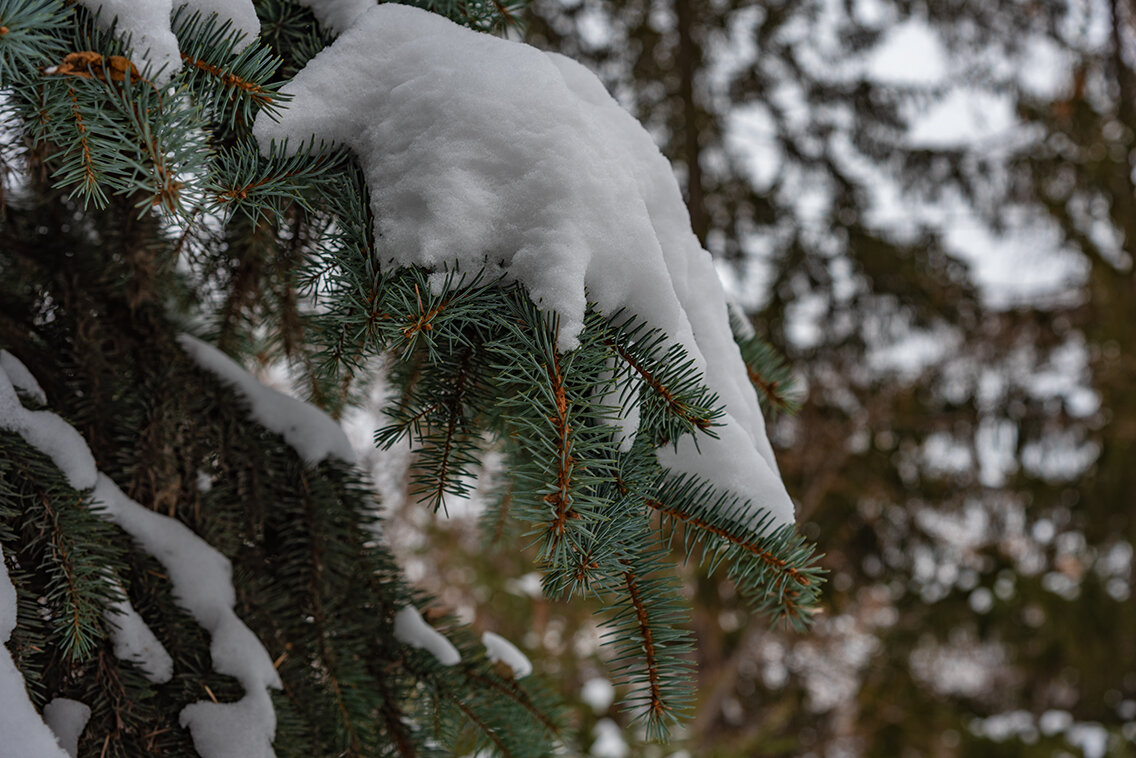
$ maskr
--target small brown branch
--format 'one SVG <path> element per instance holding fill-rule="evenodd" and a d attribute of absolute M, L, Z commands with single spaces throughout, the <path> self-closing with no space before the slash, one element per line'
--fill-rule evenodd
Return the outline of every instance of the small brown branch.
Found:
<path fill-rule="evenodd" d="M 473 681 L 498 691 L 516 702 L 527 710 L 553 734 L 559 734 L 559 728 L 548 716 L 533 704 L 524 691 L 514 682 L 505 684 L 483 676 L 473 671 L 469 671 L 468 676 Z"/>
<path fill-rule="evenodd" d="M 565 533 L 567 519 L 577 517 L 571 506 L 572 469 L 574 461 L 571 455 L 571 427 L 568 416 L 568 403 L 558 354 L 554 352 L 552 361 L 546 368 L 552 384 L 556 410 L 555 415 L 548 417 L 554 426 L 558 438 L 559 458 L 557 469 L 557 489 L 543 498 L 553 508 L 554 518 L 549 530 L 555 540 L 559 540 Z"/>
<path fill-rule="evenodd" d="M 648 677 L 650 705 L 649 710 L 653 715 L 660 716 L 668 709 L 662 698 L 658 668 L 657 651 L 655 647 L 646 609 L 639 591 L 638 578 L 629 568 L 623 575 L 630 599 L 634 608 L 643 645 Z"/>
<path fill-rule="evenodd" d="M 684 404 L 677 400 L 658 378 L 638 362 L 627 350 L 617 343 L 611 341 L 607 342 L 627 364 L 632 367 L 655 392 L 664 399 L 668 406 L 676 415 L 701 429 L 708 429 L 711 425 L 711 420 L 692 415 Z"/>
<path fill-rule="evenodd" d="M 653 509 L 676 520 L 720 537 L 750 553 L 768 565 L 787 574 L 800 584 L 807 587 L 810 583 L 809 578 L 793 567 L 787 566 L 786 562 L 761 547 L 754 541 L 744 539 L 720 527 L 714 525 L 702 519 L 683 512 L 676 508 L 667 506 L 656 500 L 649 500 L 645 503 Z"/>
<path fill-rule="evenodd" d="M 462 711 L 465 716 L 487 735 L 494 743 L 502 755 L 507 756 L 512 756 L 512 754 L 490 726 L 483 721 L 467 706 L 459 700 L 455 698 L 451 698 L 452 702 Z"/>
<path fill-rule="evenodd" d="M 272 103 L 274 94 L 260 85 L 243 79 L 214 65 L 208 63 L 204 61 L 182 53 L 181 57 L 183 61 L 196 68 L 217 77 L 227 86 L 231 88 L 243 90 L 251 95 L 254 100 L 263 104 Z"/>

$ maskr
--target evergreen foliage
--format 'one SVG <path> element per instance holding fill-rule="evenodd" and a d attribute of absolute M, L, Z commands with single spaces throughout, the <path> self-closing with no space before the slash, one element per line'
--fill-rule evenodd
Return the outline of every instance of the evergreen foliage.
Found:
<path fill-rule="evenodd" d="M 503 447 L 509 481 L 485 520 L 517 526 L 487 530 L 491 543 L 533 548 L 550 597 L 596 596 L 613 609 L 606 621 L 628 703 L 651 739 L 665 740 L 690 704 L 691 637 L 668 546 L 674 537 L 712 567 L 722 564 L 755 609 L 802 629 L 815 611 L 822 575 L 811 547 L 790 527 L 776 529 L 743 498 L 718 492 L 711 482 L 665 474 L 653 452 L 688 435 L 712 435 L 722 410 L 683 351 L 631 314 L 590 312 L 577 349 L 565 354 L 556 348 L 557 328 L 518 287 L 455 270 L 438 289 L 425 269 L 379 270 L 365 183 L 351 155 L 337 146 L 308 144 L 294 156 L 260 153 L 249 133 L 256 112 L 287 108 L 278 88 L 331 39 L 304 8 L 283 0 L 261 0 L 262 39 L 239 52 L 230 25 L 180 10 L 173 21 L 184 65 L 166 87 L 125 57 L 129 45 L 98 28 L 85 8 L 55 0 L 0 0 L 0 106 L 12 117 L 0 137 L 0 344 L 25 362 L 46 389 L 47 407 L 83 436 L 101 470 L 138 503 L 187 525 L 232 563 L 237 612 L 269 652 L 284 686 L 273 694 L 277 721 L 274 748 L 278 755 L 427 755 L 484 748 L 502 755 L 541 756 L 565 741 L 563 712 L 547 685 L 491 664 L 471 632 L 449 617 L 431 619 L 458 647 L 462 662 L 450 667 L 399 640 L 393 621 L 399 608 L 433 602 L 407 585 L 384 545 L 376 505 L 361 474 L 336 459 L 307 464 L 283 438 L 255 421 L 245 398 L 191 360 L 178 344 L 178 333 L 195 331 L 250 365 L 283 361 L 302 382 L 304 396 L 337 417 L 367 388 L 375 362 L 388 356 L 399 395 L 375 441 L 387 446 L 409 437 L 418 454 L 411 492 L 429 509 L 464 493 L 487 446 Z M 177 714 L 196 701 L 233 702 L 243 695 L 238 680 L 211 670 L 208 635 L 180 605 L 160 562 L 102 517 L 99 500 L 73 487 L 57 464 L 13 430 L 0 429 L 0 546 L 19 601 L 18 624 L 8 646 L 38 709 L 56 696 L 86 702 L 93 712 L 79 744 L 81 756 L 191 755 L 195 749 Z M 126 596 L 174 659 L 174 678 L 157 684 L 114 652 L 112 603 Z M 478 30 L 501 32 L 518 22 L 519 3 L 422 3 Z M 748 337 L 741 344 L 765 401 L 779 407 L 785 369 Z M 626 444 L 626 424 L 639 424 L 633 444 Z M 39 410 L 36 399 L 21 393 L 23 406 Z"/>

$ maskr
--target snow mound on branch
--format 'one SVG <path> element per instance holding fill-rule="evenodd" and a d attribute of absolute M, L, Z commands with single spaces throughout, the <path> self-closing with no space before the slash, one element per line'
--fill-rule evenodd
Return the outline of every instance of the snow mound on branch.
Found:
<path fill-rule="evenodd" d="M 180 345 L 198 365 L 238 391 L 248 403 L 252 417 L 262 425 L 284 437 L 306 463 L 315 465 L 331 456 L 347 462 L 355 462 L 355 452 L 346 434 L 338 423 L 318 408 L 262 384 L 233 360 L 216 348 L 191 336 L 182 334 L 178 338 Z"/>
<path fill-rule="evenodd" d="M 64 698 L 55 698 L 45 705 L 43 710 L 44 720 L 55 735 L 60 744 L 71 758 L 75 758 L 78 754 L 78 745 L 79 739 L 89 720 L 91 712 L 90 707 L 83 703 L 75 700 Z"/>
<path fill-rule="evenodd" d="M 104 506 L 105 517 L 128 533 L 166 568 L 173 586 L 173 597 L 211 636 L 210 652 L 214 670 L 237 678 L 246 692 L 239 701 L 231 703 L 198 702 L 185 707 L 180 714 L 179 723 L 190 730 L 196 751 L 204 758 L 271 758 L 274 754 L 271 746 L 276 724 L 274 709 L 267 688 L 281 689 L 282 683 L 267 651 L 253 633 L 237 616 L 233 609 L 236 600 L 231 578 L 231 565 L 226 558 L 177 520 L 148 510 L 128 497 L 105 475 L 100 474 L 93 496 Z"/>
<path fill-rule="evenodd" d="M 23 392 L 41 404 L 46 404 L 46 395 L 34 376 L 20 360 L 6 350 L 0 350 L 0 369 L 6 373 L 9 380 L 15 388 Z"/>
<path fill-rule="evenodd" d="M 417 609 L 408 605 L 396 613 L 394 621 L 394 637 L 404 644 L 430 652 L 442 665 L 453 666 L 460 662 L 460 653 L 449 640 L 424 621 Z"/>
<path fill-rule="evenodd" d="M 359 157 L 370 191 L 377 243 L 382 264 L 487 273 L 522 283 L 536 303 L 559 320 L 558 346 L 565 351 L 577 346 L 588 299 L 609 315 L 624 307 L 682 344 L 728 412 L 718 440 L 700 437 L 701 456 L 692 437 L 683 438 L 676 450 L 660 450 L 659 459 L 672 470 L 699 475 L 771 512 L 777 524 L 793 522 L 793 507 L 777 470 L 757 400 L 730 330 L 724 293 L 709 253 L 699 245 L 670 165 L 648 133 L 609 96 L 596 76 L 568 58 L 466 29 L 434 14 L 405 6 L 383 5 L 368 10 L 329 47 L 316 55 L 283 90 L 294 98 L 276 123 L 266 112 L 259 115 L 253 130 L 263 150 L 285 139 L 293 152 L 309 139 L 346 144 Z"/>
<path fill-rule="evenodd" d="M 59 746 L 51 730 L 36 711 L 28 696 L 22 674 L 16 667 L 5 644 L 16 626 L 17 618 L 17 594 L 8 574 L 2 548 L 0 548 L 0 734 L 3 740 L 0 747 L 4 755 L 19 756 L 23 758 L 67 758 L 67 753 Z"/>
<path fill-rule="evenodd" d="M 171 17 L 176 10 L 184 6 L 191 12 L 199 12 L 204 16 L 216 14 L 220 23 L 231 22 L 231 31 L 245 35 L 235 47 L 236 52 L 241 51 L 256 39 L 260 31 L 260 23 L 251 0 L 79 0 L 79 3 L 98 16 L 99 27 L 107 31 L 117 18 L 116 32 L 124 41 L 129 37 L 132 59 L 156 85 L 167 84 L 181 67 L 182 62 L 177 40 L 171 28 Z"/>
<path fill-rule="evenodd" d="M 173 677 L 173 660 L 164 647 L 129 601 L 125 598 L 114 603 L 104 615 L 113 644 L 115 657 L 133 662 L 151 683 L 165 683 Z"/>
<path fill-rule="evenodd" d="M 487 630 L 482 636 L 482 643 L 486 649 L 489 660 L 494 663 L 501 662 L 507 665 L 513 672 L 514 677 L 518 679 L 526 677 L 532 673 L 533 667 L 527 656 L 508 640 L 501 636 Z"/>
<path fill-rule="evenodd" d="M 6 366 L 0 366 L 0 428 L 15 432 L 23 437 L 26 442 L 49 456 L 68 480 L 71 487 L 77 490 L 83 490 L 94 486 L 96 478 L 96 466 L 88 447 L 79 434 L 59 416 L 47 411 L 29 411 L 21 405 Z"/>

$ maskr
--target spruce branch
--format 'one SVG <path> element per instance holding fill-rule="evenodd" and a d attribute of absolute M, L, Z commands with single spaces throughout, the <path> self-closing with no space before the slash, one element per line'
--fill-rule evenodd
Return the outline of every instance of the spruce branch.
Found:
<path fill-rule="evenodd" d="M 790 525 L 773 529 L 771 516 L 763 513 L 751 527 L 753 506 L 738 496 L 719 491 L 711 485 L 693 476 L 664 476 L 657 486 L 657 495 L 645 501 L 647 506 L 662 517 L 664 527 L 672 542 L 682 526 L 681 546 L 687 560 L 698 549 L 701 561 L 713 572 L 719 565 L 726 565 L 729 577 L 756 611 L 784 621 L 797 630 L 805 630 L 812 622 L 825 572 L 816 565 L 815 549 Z"/>

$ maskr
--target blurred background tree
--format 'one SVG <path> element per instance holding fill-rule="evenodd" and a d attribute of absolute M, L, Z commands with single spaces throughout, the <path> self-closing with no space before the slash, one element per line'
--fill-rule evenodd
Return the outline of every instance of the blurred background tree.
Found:
<path fill-rule="evenodd" d="M 758 332 L 784 353 L 798 375 L 803 404 L 795 416 L 772 410 L 771 433 L 805 533 L 821 543 L 833 578 L 816 632 L 799 638 L 749 618 L 727 582 L 690 578 L 698 598 L 699 716 L 671 749 L 643 746 L 617 726 L 591 621 L 528 596 L 534 587 L 495 578 L 514 575 L 523 555 L 489 556 L 490 570 L 458 561 L 447 577 L 421 577 L 463 614 L 543 651 L 542 668 L 577 686 L 597 717 L 580 725 L 593 736 L 592 755 L 797 756 L 1136 756 L 1136 604 L 1130 599 L 1136 518 L 1136 286 L 1131 265 L 1136 248 L 1136 4 L 1129 0 L 944 0 L 656 1 L 544 0 L 528 21 L 529 41 L 585 61 L 650 129 L 684 185 L 696 231 L 722 262 L 721 272 Z M 449 532 L 454 553 L 477 554 L 457 507 L 453 522 L 427 526 L 404 514 L 401 529 Z"/>

